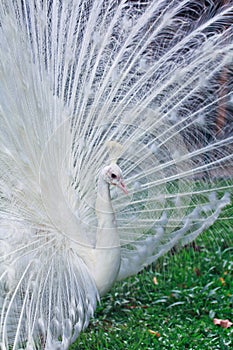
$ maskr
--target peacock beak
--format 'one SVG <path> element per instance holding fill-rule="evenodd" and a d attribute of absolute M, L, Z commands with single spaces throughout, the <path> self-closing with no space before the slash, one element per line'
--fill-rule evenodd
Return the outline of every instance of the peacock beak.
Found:
<path fill-rule="evenodd" d="M 128 193 L 128 191 L 125 184 L 123 180 L 121 180 L 115 185 L 118 187 L 127 195 Z"/>

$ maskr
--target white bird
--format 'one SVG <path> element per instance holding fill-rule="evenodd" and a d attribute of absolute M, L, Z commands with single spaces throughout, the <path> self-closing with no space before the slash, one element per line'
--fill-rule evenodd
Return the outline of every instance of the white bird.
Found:
<path fill-rule="evenodd" d="M 2 0 L 0 6 L 0 256 L 0 350 L 67 349 L 89 322 L 100 296 L 106 293 L 115 282 L 138 272 L 175 246 L 189 243 L 218 219 L 227 220 L 230 215 L 227 205 L 231 202 L 233 158 L 232 113 L 233 6 L 231 1 L 216 4 L 212 1 L 168 0 L 143 1 L 123 0 Z"/>

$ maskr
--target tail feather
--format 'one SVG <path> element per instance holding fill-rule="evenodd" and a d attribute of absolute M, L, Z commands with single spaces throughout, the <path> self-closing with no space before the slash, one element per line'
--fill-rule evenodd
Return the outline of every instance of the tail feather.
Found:
<path fill-rule="evenodd" d="M 185 245 L 191 242 L 201 233 L 212 225 L 216 220 L 224 207 L 230 204 L 230 200 L 229 193 L 226 193 L 222 198 L 218 200 L 215 197 L 215 204 L 212 197 L 208 205 L 201 205 L 197 207 L 186 217 L 185 222 L 180 223 L 181 227 L 173 230 L 172 233 L 166 229 L 168 222 L 168 218 L 164 214 L 162 219 L 151 229 L 151 234 L 142 240 L 133 241 L 124 248 L 122 248 L 122 259 L 121 266 L 118 277 L 118 281 L 130 276 L 136 274 L 146 266 L 157 260 L 161 256 L 162 256 L 172 249 L 175 245 Z"/>

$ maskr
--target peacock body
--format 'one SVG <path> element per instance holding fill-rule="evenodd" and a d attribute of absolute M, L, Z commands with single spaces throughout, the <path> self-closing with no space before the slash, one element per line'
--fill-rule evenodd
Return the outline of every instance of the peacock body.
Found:
<path fill-rule="evenodd" d="M 231 201 L 233 146 L 232 126 L 233 86 L 232 64 L 233 58 L 233 2 L 175 0 L 143 1 L 123 0 L 2 0 L 0 6 L 0 190 L 1 194 L 0 211 L 0 350 L 21 349 L 67 349 L 87 325 L 95 309 L 98 298 L 110 289 L 114 282 L 135 274 L 175 246 L 189 243 L 218 219 L 221 212 L 222 221 L 230 216 L 227 206 Z"/>

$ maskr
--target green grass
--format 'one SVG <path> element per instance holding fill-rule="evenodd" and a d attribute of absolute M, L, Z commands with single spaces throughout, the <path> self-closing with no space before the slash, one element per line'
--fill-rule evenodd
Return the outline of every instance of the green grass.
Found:
<path fill-rule="evenodd" d="M 71 346 L 70 350 L 81 350 L 128 349 L 132 350 L 151 349 L 195 349 L 202 350 L 233 349 L 233 327 L 225 329 L 213 324 L 213 318 L 230 319 L 233 323 L 233 232 L 233 222 L 228 221 L 224 227 L 221 223 L 216 223 L 212 230 L 208 231 L 197 240 L 194 245 L 185 248 L 161 259 L 157 263 L 136 276 L 116 285 L 112 291 L 102 300 L 96 311 L 95 316 L 86 331 L 81 334 L 76 343 Z M 153 283 L 154 276 L 157 278 L 158 284 Z"/>

